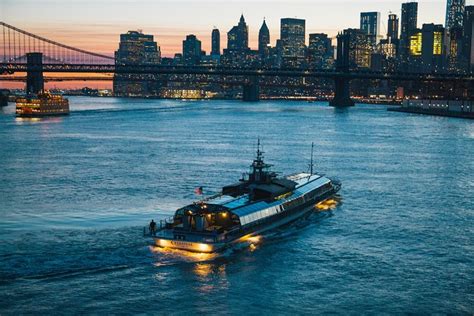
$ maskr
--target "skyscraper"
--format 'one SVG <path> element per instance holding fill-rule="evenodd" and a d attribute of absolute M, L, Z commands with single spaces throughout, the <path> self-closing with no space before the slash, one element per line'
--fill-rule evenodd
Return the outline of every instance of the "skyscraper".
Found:
<path fill-rule="evenodd" d="M 474 6 L 466 6 L 464 15 L 463 28 L 463 55 L 465 60 L 467 64 L 467 69 L 465 69 L 469 71 L 474 69 L 474 11 Z"/>
<path fill-rule="evenodd" d="M 461 28 L 463 24 L 464 13 L 465 5 L 465 0 L 447 0 L 446 16 L 446 20 L 445 25 L 446 29 L 450 30 L 453 28 Z"/>
<path fill-rule="evenodd" d="M 337 60 L 337 68 L 344 68 L 355 69 L 360 68 L 370 68 L 371 46 L 365 32 L 359 29 L 346 29 L 338 35 Z"/>
<path fill-rule="evenodd" d="M 248 50 L 248 27 L 245 21 L 243 14 L 242 14 L 239 21 L 238 25 L 234 26 L 228 33 L 228 38 L 227 49 L 230 50 L 241 51 Z"/>
<path fill-rule="evenodd" d="M 160 54 L 160 50 L 152 35 L 146 35 L 139 31 L 130 31 L 125 34 L 121 34 L 120 37 L 119 49 L 115 53 L 115 63 L 122 65 L 137 65 L 156 64 L 160 62 L 161 55 Z"/>
<path fill-rule="evenodd" d="M 410 38 L 410 57 L 413 62 L 410 69 L 414 70 L 426 72 L 439 71 L 446 65 L 446 49 L 445 44 L 447 40 L 446 38 L 447 34 L 443 25 L 429 24 L 423 24 L 422 29 L 414 31 Z"/>
<path fill-rule="evenodd" d="M 328 35 L 323 33 L 315 33 L 313 34 L 309 34 L 308 57 L 309 66 L 313 69 L 327 69 L 332 67 L 334 62 L 334 50 L 332 46 L 332 42 Z"/>
<path fill-rule="evenodd" d="M 419 3 L 415 2 L 402 3 L 401 21 L 400 46 L 399 55 L 404 58 L 408 56 L 409 52 L 410 42 L 410 38 L 417 29 L 417 22 L 418 4 Z"/>
<path fill-rule="evenodd" d="M 387 28 L 387 38 L 393 41 L 396 40 L 398 40 L 399 28 L 399 20 L 396 14 L 389 14 L 389 16 Z"/>
<path fill-rule="evenodd" d="M 305 44 L 305 20 L 301 19 L 289 18 L 282 18 L 281 21 L 280 37 L 281 43 L 281 62 L 284 67 L 295 67 L 300 66 L 305 58 L 306 45 Z"/>
<path fill-rule="evenodd" d="M 220 31 L 216 28 L 215 27 L 212 31 L 212 36 L 211 40 L 212 42 L 211 55 L 217 56 L 220 55 L 221 51 L 220 50 Z"/>
<path fill-rule="evenodd" d="M 130 31 L 125 34 L 120 35 L 119 49 L 115 53 L 115 61 L 116 67 L 131 65 L 150 65 L 159 64 L 161 59 L 160 48 L 154 40 L 153 35 L 148 35 L 138 31 Z M 115 94 L 121 96 L 139 96 L 156 95 L 159 93 L 160 83 L 156 80 L 156 75 L 141 75 L 122 73 L 114 75 L 113 88 Z"/>
<path fill-rule="evenodd" d="M 445 49 L 446 35 L 445 29 L 442 25 L 428 24 L 423 24 L 422 29 L 422 63 L 424 68 L 423 70 L 428 72 L 441 70 L 444 67 L 446 55 L 446 47 Z"/>
<path fill-rule="evenodd" d="M 362 12 L 360 15 L 360 28 L 368 37 L 369 42 L 373 47 L 378 43 L 380 32 L 380 12 Z"/>
<path fill-rule="evenodd" d="M 186 65 L 198 65 L 201 58 L 202 51 L 201 53 L 201 41 L 197 39 L 196 35 L 191 34 L 186 36 L 186 38 L 183 42 L 183 60 Z"/>
<path fill-rule="evenodd" d="M 454 72 L 458 71 L 461 67 L 463 57 L 462 50 L 463 42 L 462 44 L 463 36 L 463 25 L 465 5 L 465 0 L 447 0 L 446 15 L 446 19 L 445 26 L 449 36 L 448 45 L 448 69 Z"/>
<path fill-rule="evenodd" d="M 270 33 L 265 21 L 265 19 L 259 31 L 259 38 L 258 47 L 259 53 L 261 57 L 266 57 L 268 54 L 268 46 L 270 43 Z"/>

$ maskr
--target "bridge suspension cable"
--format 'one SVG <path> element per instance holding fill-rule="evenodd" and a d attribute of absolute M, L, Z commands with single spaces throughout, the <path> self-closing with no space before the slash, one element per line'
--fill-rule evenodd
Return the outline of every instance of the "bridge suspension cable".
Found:
<path fill-rule="evenodd" d="M 0 22 L 3 31 L 0 34 L 2 36 L 0 56 L 4 63 L 26 63 L 26 54 L 32 52 L 39 52 L 43 53 L 43 60 L 45 63 L 58 64 L 114 64 L 114 57 L 88 51 L 60 43 L 37 35 L 18 28 L 4 22 Z"/>

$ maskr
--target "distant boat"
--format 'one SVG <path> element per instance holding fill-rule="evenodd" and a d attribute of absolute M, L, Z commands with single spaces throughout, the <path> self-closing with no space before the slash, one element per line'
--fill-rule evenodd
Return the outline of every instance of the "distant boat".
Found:
<path fill-rule="evenodd" d="M 313 173 L 313 160 L 311 156 L 310 172 L 298 173 L 283 177 L 277 177 L 276 173 L 269 170 L 271 166 L 263 162 L 263 153 L 258 145 L 256 157 L 250 167 L 252 172 L 244 175 L 237 183 L 223 187 L 222 193 L 178 209 L 173 217 L 165 221 L 161 221 L 157 230 L 154 234 L 148 232 L 154 239 L 156 245 L 160 247 L 186 250 L 196 252 L 211 253 L 220 251 L 241 240 L 290 223 L 308 214 L 314 210 L 316 204 L 331 198 L 340 190 L 341 184 L 324 176 Z"/>
<path fill-rule="evenodd" d="M 65 98 L 60 95 L 51 93 L 46 91 L 42 91 L 36 95 L 31 95 L 24 97 L 20 97 L 16 99 L 16 115 L 20 117 L 39 117 L 48 116 L 69 115 L 69 101 Z"/>

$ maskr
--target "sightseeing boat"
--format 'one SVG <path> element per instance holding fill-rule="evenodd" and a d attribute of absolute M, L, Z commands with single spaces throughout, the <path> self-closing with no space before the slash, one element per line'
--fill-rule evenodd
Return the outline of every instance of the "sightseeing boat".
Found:
<path fill-rule="evenodd" d="M 332 198 L 341 188 L 341 183 L 324 176 L 313 173 L 313 165 L 311 156 L 310 172 L 298 173 L 278 178 L 275 172 L 270 171 L 270 166 L 263 161 L 263 153 L 258 145 L 256 157 L 251 165 L 251 171 L 243 176 L 237 183 L 223 187 L 220 194 L 193 203 L 177 210 L 171 219 L 160 221 L 155 229 L 149 229 L 144 233 L 153 236 L 156 246 L 206 253 L 217 252 L 248 238 L 290 223 L 311 213 L 317 204 Z"/>
<path fill-rule="evenodd" d="M 35 95 L 30 95 L 25 97 L 21 97 L 16 99 L 16 115 L 20 117 L 39 117 L 48 116 L 69 115 L 69 101 L 65 98 L 58 94 L 53 94 L 47 91 L 43 91 Z"/>

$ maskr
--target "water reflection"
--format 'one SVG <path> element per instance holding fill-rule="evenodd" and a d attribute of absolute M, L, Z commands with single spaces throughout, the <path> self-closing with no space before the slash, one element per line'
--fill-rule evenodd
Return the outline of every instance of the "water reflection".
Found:
<path fill-rule="evenodd" d="M 219 255 L 215 253 L 200 253 L 164 247 L 150 246 L 151 252 L 161 254 L 165 257 L 180 259 L 185 261 L 196 262 L 203 262 L 210 261 L 216 259 Z"/>
<path fill-rule="evenodd" d="M 27 123 L 36 123 L 40 122 L 55 123 L 59 123 L 63 122 L 63 118 L 61 117 L 15 117 L 15 123 L 19 124 L 19 125 Z"/>
<path fill-rule="evenodd" d="M 328 211 L 336 209 L 338 205 L 341 201 L 342 200 L 340 196 L 336 196 L 334 197 L 320 202 L 315 205 L 316 210 L 321 211 Z"/>

